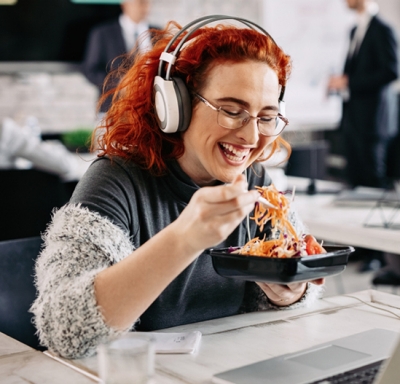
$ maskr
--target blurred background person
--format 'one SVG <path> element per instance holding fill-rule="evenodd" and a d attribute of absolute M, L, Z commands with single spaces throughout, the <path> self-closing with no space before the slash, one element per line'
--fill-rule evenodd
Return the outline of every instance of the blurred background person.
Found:
<path fill-rule="evenodd" d="M 343 136 L 344 153 L 347 161 L 346 172 L 347 181 L 350 187 L 364 186 L 382 188 L 387 187 L 386 162 L 388 142 L 397 133 L 396 95 L 391 84 L 398 76 L 397 42 L 392 28 L 378 17 L 378 6 L 374 1 L 366 0 L 346 0 L 348 7 L 357 12 L 357 25 L 351 30 L 349 50 L 344 67 L 344 74 L 337 76 L 332 76 L 328 83 L 328 92 L 341 94 L 343 98 L 343 107 L 341 125 Z"/>
<path fill-rule="evenodd" d="M 59 141 L 43 141 L 40 136 L 40 128 L 35 117 L 31 116 L 26 119 L 25 125 L 21 126 L 10 118 L 4 118 L 0 127 L 0 169 L 14 169 L 31 167 L 40 170 L 57 175 L 65 182 L 76 182 L 83 176 L 91 162 L 83 159 L 80 155 L 71 152 Z"/>
<path fill-rule="evenodd" d="M 330 77 L 328 84 L 328 93 L 339 93 L 343 99 L 343 106 L 342 117 L 340 126 L 343 137 L 344 154 L 347 162 L 346 169 L 346 176 L 347 182 L 351 188 L 362 186 L 381 188 L 388 188 L 387 165 L 387 157 L 389 140 L 397 134 L 397 97 L 391 84 L 398 76 L 397 42 L 392 28 L 378 17 L 379 6 L 373 1 L 367 0 L 346 0 L 348 8 L 357 12 L 357 25 L 351 30 L 349 49 L 342 75 Z M 361 272 L 378 269 L 386 263 L 382 252 L 365 249 L 362 253 L 363 262 L 360 268 Z"/>
<path fill-rule="evenodd" d="M 99 95 L 103 94 L 103 86 L 105 78 L 110 71 L 120 66 L 122 61 L 121 56 L 133 50 L 144 51 L 151 47 L 151 29 L 160 29 L 157 26 L 149 25 L 147 18 L 149 14 L 151 6 L 151 0 L 122 0 L 121 7 L 122 12 L 118 19 L 113 20 L 102 23 L 94 27 L 91 31 L 89 35 L 82 65 L 82 69 L 84 74 L 88 80 L 99 88 Z M 101 115 L 108 110 L 111 100 L 107 99 L 100 107 Z M 113 81 L 106 91 L 117 84 Z"/>

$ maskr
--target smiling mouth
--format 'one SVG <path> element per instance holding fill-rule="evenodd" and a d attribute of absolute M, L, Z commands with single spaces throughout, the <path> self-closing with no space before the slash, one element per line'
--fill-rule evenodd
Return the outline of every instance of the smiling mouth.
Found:
<path fill-rule="evenodd" d="M 240 162 L 244 160 L 246 158 L 250 151 L 249 149 L 243 150 L 237 150 L 239 149 L 233 147 L 232 145 L 223 143 L 219 143 L 219 145 L 223 152 L 226 157 L 230 160 L 234 162 Z"/>

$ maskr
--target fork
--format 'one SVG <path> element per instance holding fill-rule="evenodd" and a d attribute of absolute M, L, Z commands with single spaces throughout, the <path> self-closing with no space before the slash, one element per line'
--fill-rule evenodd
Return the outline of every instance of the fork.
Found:
<path fill-rule="evenodd" d="M 271 203 L 266 199 L 260 195 L 258 199 L 259 202 L 263 205 L 268 208 L 277 209 L 279 208 L 277 207 Z"/>

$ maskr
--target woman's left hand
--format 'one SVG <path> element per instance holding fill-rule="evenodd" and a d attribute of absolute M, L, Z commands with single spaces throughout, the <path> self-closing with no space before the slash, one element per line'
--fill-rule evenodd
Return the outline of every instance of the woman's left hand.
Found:
<path fill-rule="evenodd" d="M 297 283 L 292 283 L 287 285 L 275 284 L 270 284 L 258 282 L 257 283 L 264 292 L 268 298 L 270 302 L 277 306 L 287 306 L 293 304 L 301 299 L 305 292 L 307 288 L 307 282 Z M 318 285 L 323 285 L 326 280 L 322 278 L 320 279 L 313 280 L 309 282 Z"/>

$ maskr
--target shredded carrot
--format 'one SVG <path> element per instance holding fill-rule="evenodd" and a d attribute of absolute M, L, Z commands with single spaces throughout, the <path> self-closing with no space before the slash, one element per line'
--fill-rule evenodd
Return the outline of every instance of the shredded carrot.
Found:
<path fill-rule="evenodd" d="M 256 203 L 254 214 L 252 218 L 259 227 L 262 232 L 265 226 L 270 220 L 271 224 L 271 239 L 267 240 L 256 237 L 243 246 L 237 253 L 245 255 L 250 255 L 266 257 L 270 257 L 287 258 L 306 254 L 304 239 L 299 237 L 288 218 L 290 205 L 289 201 L 283 193 L 277 190 L 273 183 L 270 186 L 256 187 L 260 194 L 277 208 L 267 208 L 261 203 Z"/>

